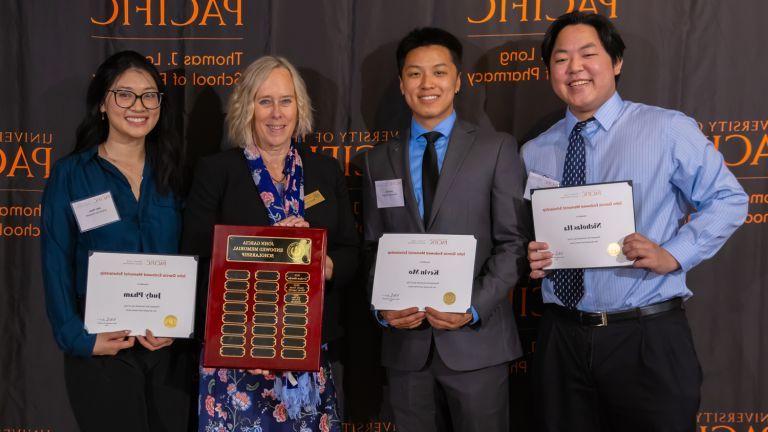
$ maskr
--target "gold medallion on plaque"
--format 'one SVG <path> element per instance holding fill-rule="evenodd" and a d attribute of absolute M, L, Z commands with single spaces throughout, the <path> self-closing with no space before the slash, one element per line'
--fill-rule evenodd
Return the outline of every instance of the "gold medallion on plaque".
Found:
<path fill-rule="evenodd" d="M 621 246 L 620 248 L 619 244 L 614 242 L 609 244 L 606 251 L 610 256 L 614 256 L 614 257 L 619 255 L 621 251 Z"/>
<path fill-rule="evenodd" d="M 443 300 L 446 305 L 451 305 L 455 303 L 456 299 L 456 295 L 452 292 L 448 292 L 443 295 Z"/>
<path fill-rule="evenodd" d="M 306 264 L 309 263 L 310 245 L 309 240 L 305 239 L 301 239 L 291 243 L 287 248 L 286 252 L 290 260 L 295 263 L 302 263 Z"/>
<path fill-rule="evenodd" d="M 174 328 L 178 325 L 178 320 L 176 316 L 172 315 L 168 315 L 164 318 L 163 323 L 166 328 Z"/>

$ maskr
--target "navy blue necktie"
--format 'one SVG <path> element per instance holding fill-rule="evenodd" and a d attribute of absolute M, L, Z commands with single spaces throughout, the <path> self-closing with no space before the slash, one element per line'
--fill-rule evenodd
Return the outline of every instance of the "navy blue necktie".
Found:
<path fill-rule="evenodd" d="M 435 144 L 438 139 L 443 136 L 440 132 L 432 131 L 420 135 L 424 137 L 427 143 L 423 156 L 422 163 L 422 180 L 423 214 L 423 218 L 425 229 L 428 222 L 439 177 L 438 160 Z"/>
<path fill-rule="evenodd" d="M 595 119 L 591 118 L 575 125 L 569 136 L 569 143 L 565 159 L 561 186 L 571 186 L 582 185 L 586 183 L 586 156 L 584 139 L 581 133 L 588 123 Z M 555 270 L 551 276 L 554 286 L 554 293 L 564 306 L 570 309 L 574 309 L 584 294 L 584 269 L 562 269 Z"/>

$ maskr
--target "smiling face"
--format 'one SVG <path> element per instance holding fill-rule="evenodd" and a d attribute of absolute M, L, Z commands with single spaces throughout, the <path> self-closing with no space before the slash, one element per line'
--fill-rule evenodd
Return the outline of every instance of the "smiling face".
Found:
<path fill-rule="evenodd" d="M 620 58 L 614 65 L 610 56 L 603 46 L 595 29 L 588 25 L 578 24 L 567 26 L 561 30 L 555 42 L 549 66 L 551 84 L 555 93 L 568 105 L 570 111 L 580 120 L 585 120 L 593 116 L 596 111 L 612 96 L 616 89 L 615 76 L 621 72 L 622 62 Z"/>
<path fill-rule="evenodd" d="M 449 49 L 440 45 L 429 45 L 413 49 L 406 55 L 400 79 L 400 88 L 406 102 L 412 111 L 414 119 L 422 126 L 431 130 L 452 113 L 454 96 L 461 86 L 457 68 L 453 61 Z"/>
<path fill-rule="evenodd" d="M 257 91 L 254 102 L 254 128 L 257 145 L 263 149 L 274 149 L 289 146 L 298 121 L 298 108 L 293 81 L 290 73 L 287 69 L 280 67 L 273 70 Z"/>
<path fill-rule="evenodd" d="M 138 98 L 130 108 L 123 108 L 117 105 L 114 93 L 108 91 L 100 108 L 101 112 L 106 114 L 109 124 L 109 141 L 128 142 L 144 139 L 153 129 L 159 120 L 161 107 L 152 110 L 146 109 Z M 157 92 L 158 88 L 150 74 L 143 70 L 135 69 L 128 69 L 116 78 L 109 90 L 128 90 L 140 95 L 146 92 Z"/>

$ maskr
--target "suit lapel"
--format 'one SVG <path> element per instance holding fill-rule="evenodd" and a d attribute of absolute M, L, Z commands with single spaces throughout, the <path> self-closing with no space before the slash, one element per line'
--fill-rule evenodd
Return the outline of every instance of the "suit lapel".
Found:
<path fill-rule="evenodd" d="M 427 226 L 427 230 L 432 226 L 442 204 L 451 188 L 452 184 L 455 180 L 463 162 L 473 145 L 475 138 L 475 129 L 469 125 L 457 120 L 454 126 L 443 163 L 437 187 L 430 217 Z"/>
<path fill-rule="evenodd" d="M 408 147 L 410 131 L 407 128 L 403 133 L 403 139 L 394 141 L 388 147 L 389 160 L 396 178 L 402 179 L 402 184 L 406 207 L 408 212 L 423 232 L 424 225 L 420 216 L 417 204 L 413 190 L 413 185 L 410 173 L 409 148 Z"/>

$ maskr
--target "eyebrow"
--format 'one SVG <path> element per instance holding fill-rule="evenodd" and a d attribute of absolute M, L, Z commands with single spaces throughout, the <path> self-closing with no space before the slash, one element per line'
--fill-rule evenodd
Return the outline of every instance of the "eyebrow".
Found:
<path fill-rule="evenodd" d="M 586 44 L 578 48 L 577 47 L 577 51 L 581 51 L 590 48 L 594 48 L 597 46 L 594 42 L 590 42 Z M 564 53 L 568 53 L 568 50 L 563 49 L 561 48 L 562 49 L 558 49 L 552 54 Z"/>
<path fill-rule="evenodd" d="M 117 89 L 126 90 L 134 90 L 134 87 L 123 85 L 125 86 L 118 86 L 114 87 Z M 156 86 L 152 86 L 150 87 L 145 87 L 141 90 L 145 90 L 158 91 L 158 89 Z"/>
<path fill-rule="evenodd" d="M 404 69 L 413 68 L 419 68 L 419 69 L 427 67 L 427 66 L 420 65 L 414 64 L 410 64 L 412 65 L 406 65 L 405 64 Z M 450 65 L 446 63 L 440 63 L 438 64 L 433 65 L 434 68 L 441 67 L 447 67 Z"/>

